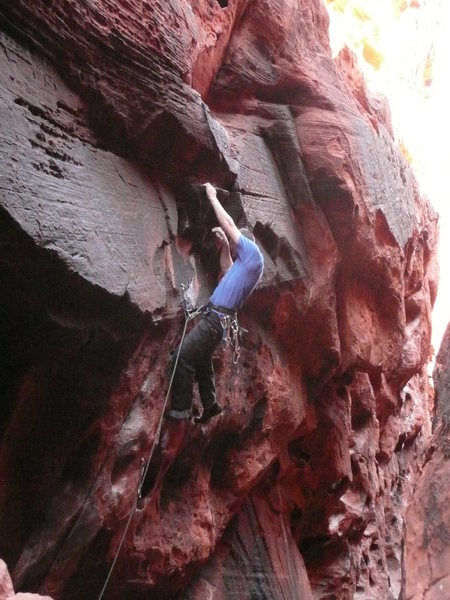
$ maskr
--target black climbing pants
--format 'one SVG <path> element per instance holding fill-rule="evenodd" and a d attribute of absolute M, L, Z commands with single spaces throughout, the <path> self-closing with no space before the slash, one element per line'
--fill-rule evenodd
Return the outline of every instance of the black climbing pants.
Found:
<path fill-rule="evenodd" d="M 212 356 L 222 337 L 222 328 L 219 315 L 212 311 L 207 311 L 196 325 L 186 336 L 183 342 L 173 380 L 171 394 L 171 409 L 177 411 L 187 411 L 189 416 L 192 406 L 193 388 L 194 380 L 198 383 L 200 398 L 204 409 L 209 408 L 215 401 L 216 397 L 214 371 L 213 367 Z M 178 351 L 175 351 L 172 358 L 172 367 L 173 369 Z"/>

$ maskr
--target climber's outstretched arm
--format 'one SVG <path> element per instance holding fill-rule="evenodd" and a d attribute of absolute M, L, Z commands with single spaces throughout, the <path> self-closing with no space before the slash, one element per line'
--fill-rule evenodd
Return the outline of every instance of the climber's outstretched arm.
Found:
<path fill-rule="evenodd" d="M 217 197 L 216 189 L 210 184 L 206 182 L 205 187 L 207 196 L 213 208 L 220 226 L 233 243 L 237 245 L 241 233 L 231 216 L 226 211 L 221 204 Z"/>
<path fill-rule="evenodd" d="M 221 227 L 214 227 L 212 230 L 215 235 L 215 237 L 220 248 L 220 264 L 221 270 L 223 274 L 233 265 L 233 261 L 231 255 L 228 239 Z"/>

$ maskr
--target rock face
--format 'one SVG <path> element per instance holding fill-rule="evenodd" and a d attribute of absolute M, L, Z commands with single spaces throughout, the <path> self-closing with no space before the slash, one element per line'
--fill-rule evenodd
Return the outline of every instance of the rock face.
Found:
<path fill-rule="evenodd" d="M 405 599 L 438 600 L 448 598 L 450 594 L 450 518 L 448 512 L 448 492 L 450 475 L 450 328 L 447 328 L 436 362 L 434 377 L 436 392 L 436 399 L 433 423 L 433 434 L 423 469 L 406 514 L 405 563 Z"/>
<path fill-rule="evenodd" d="M 246 330 L 238 374 L 231 369 L 228 350 L 216 357 L 217 385 L 225 412 L 206 427 L 190 426 L 183 451 L 167 474 L 159 506 L 147 499 L 133 516 L 106 593 L 109 599 L 398 598 L 403 588 L 404 513 L 430 433 L 428 380 L 424 369 L 430 353 L 430 313 L 436 290 L 436 216 L 419 193 L 410 169 L 393 142 L 387 104 L 369 95 L 350 53 L 344 51 L 334 62 L 328 46 L 326 10 L 318 0 L 196 0 L 191 2 L 147 0 L 55 3 L 19 0 L 0 6 L 0 203 L 0 320 L 3 362 L 1 366 L 0 554 L 11 569 L 16 589 L 69 600 L 99 597 L 135 500 L 142 464 L 153 447 L 167 388 L 169 355 L 182 321 L 178 289 L 184 283 L 189 301 L 205 301 L 217 277 L 218 261 L 209 231 L 215 222 L 199 184 L 208 180 L 218 186 L 223 204 L 239 223 L 251 225 L 265 257 L 265 276 L 239 317 Z M 148 477 L 154 477 L 160 455 L 156 449 Z"/>

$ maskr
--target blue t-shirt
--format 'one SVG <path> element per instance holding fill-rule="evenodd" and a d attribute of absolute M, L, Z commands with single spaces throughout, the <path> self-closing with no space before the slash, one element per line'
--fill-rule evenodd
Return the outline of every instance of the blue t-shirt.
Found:
<path fill-rule="evenodd" d="M 210 298 L 212 304 L 233 310 L 239 309 L 252 292 L 259 280 L 262 274 L 264 265 L 263 255 L 255 243 L 241 234 L 238 240 L 236 251 L 237 257 L 233 264 L 224 275 Z"/>

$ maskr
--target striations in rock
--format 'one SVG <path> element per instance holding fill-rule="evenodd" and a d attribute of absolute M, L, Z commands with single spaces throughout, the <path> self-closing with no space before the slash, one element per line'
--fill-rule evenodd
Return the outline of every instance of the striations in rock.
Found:
<path fill-rule="evenodd" d="M 405 522 L 405 563 L 404 576 L 405 580 L 404 595 L 405 600 L 444 600 L 450 596 L 450 517 L 448 513 L 448 493 L 450 478 L 450 327 L 447 327 L 436 361 L 433 377 L 435 385 L 435 405 L 433 415 L 433 433 L 420 476 L 417 482 L 407 510 Z"/>
<path fill-rule="evenodd" d="M 152 448 L 168 382 L 167 367 L 183 318 L 178 289 L 185 284 L 189 301 L 203 303 L 217 276 L 218 263 L 209 231 L 215 223 L 199 184 L 213 181 L 225 206 L 237 221 L 251 225 L 265 256 L 265 276 L 239 317 L 246 330 L 238 374 L 231 369 L 228 350 L 216 357 L 218 391 L 226 410 L 206 427 L 190 426 L 184 449 L 167 474 L 159 506 L 147 499 L 133 517 L 106 594 L 108 599 L 182 599 L 191 600 L 399 598 L 404 591 L 404 516 L 431 433 L 426 365 L 430 354 L 430 314 L 436 291 L 436 215 L 420 193 L 410 169 L 394 143 L 387 103 L 370 95 L 349 51 L 332 60 L 328 42 L 328 16 L 320 0 L 132 0 L 50 3 L 45 0 L 17 0 L 0 6 L 0 291 L 1 388 L 0 431 L 0 554 L 10 569 L 16 590 L 67 600 L 98 598 L 135 499 L 142 464 Z M 158 448 L 148 476 L 154 477 L 159 457 Z"/>

